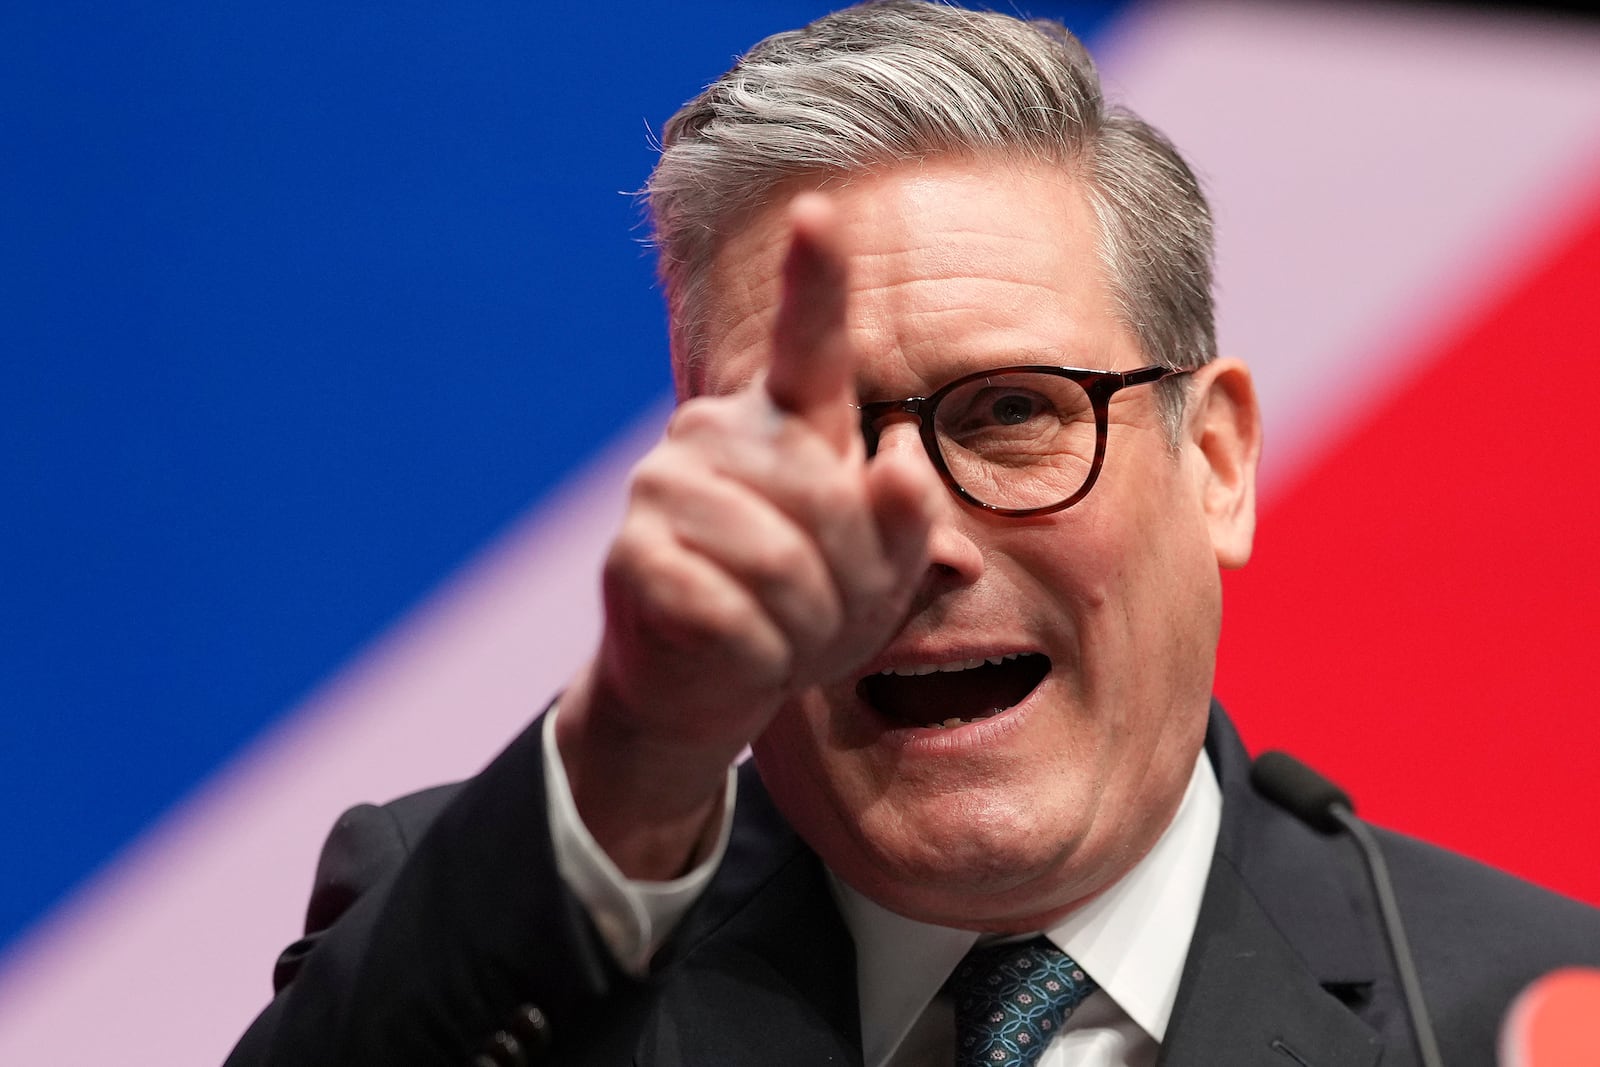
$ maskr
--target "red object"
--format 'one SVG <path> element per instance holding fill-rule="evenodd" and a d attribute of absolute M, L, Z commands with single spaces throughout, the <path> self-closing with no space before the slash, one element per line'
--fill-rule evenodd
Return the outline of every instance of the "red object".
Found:
<path fill-rule="evenodd" d="M 1600 822 L 1594 818 L 1600 767 L 1600 705 L 1594 680 L 1600 659 L 1600 269 L 1600 182 L 1598 175 L 1589 209 L 1537 266 L 1436 345 L 1407 385 L 1350 423 L 1346 437 L 1263 508 L 1252 564 L 1226 577 L 1226 621 L 1217 690 L 1253 749 L 1286 748 L 1346 787 L 1363 816 L 1450 847 L 1572 896 L 1600 905 Z"/>
<path fill-rule="evenodd" d="M 1573 968 L 1555 971 L 1530 985 L 1513 1003 L 1501 1032 L 1500 1067 L 1594 1067 L 1600 1063 L 1600 970 Z"/>

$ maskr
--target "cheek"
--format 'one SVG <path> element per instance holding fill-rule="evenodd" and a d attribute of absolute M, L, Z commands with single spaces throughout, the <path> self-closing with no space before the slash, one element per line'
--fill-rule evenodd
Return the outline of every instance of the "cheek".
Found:
<path fill-rule="evenodd" d="M 821 707 L 820 699 L 814 697 L 785 705 L 765 730 L 751 745 L 752 756 L 765 784 L 779 806 L 793 822 L 809 821 L 796 808 L 804 808 L 817 818 L 836 809 L 838 755 L 829 756 L 830 746 L 827 712 Z"/>
<path fill-rule="evenodd" d="M 1130 572 L 1128 535 L 1100 512 L 1078 515 L 1062 516 L 1050 525 L 1018 529 L 998 540 L 988 568 L 995 575 L 1010 573 L 1016 609 L 1025 614 L 1038 613 L 1047 632 L 1067 631 L 1069 643 L 1093 642 L 1105 616 L 1118 615 L 1124 608 L 1124 593 Z"/>
<path fill-rule="evenodd" d="M 855 869 L 851 859 L 861 853 L 862 815 L 872 804 L 871 776 L 846 746 L 830 745 L 826 714 L 817 707 L 786 706 L 769 727 L 751 746 L 754 761 L 773 803 L 797 833 L 835 869 Z"/>
<path fill-rule="evenodd" d="M 1099 502 L 1107 505 L 1092 515 L 1086 538 L 1086 550 L 1095 557 L 1092 562 L 1115 588 L 1114 596 L 1127 596 L 1138 602 L 1160 597 L 1166 589 L 1182 590 L 1206 570 L 1215 571 L 1204 509 L 1181 463 L 1165 452 L 1131 472 L 1119 491 Z"/>
<path fill-rule="evenodd" d="M 817 737 L 802 708 L 794 704 L 784 706 L 763 732 L 751 744 L 751 749 L 764 778 L 775 776 L 792 777 L 799 773 L 813 773 L 818 757 Z"/>
<path fill-rule="evenodd" d="M 1042 623 L 1056 638 L 1062 677 L 1086 704 L 1118 703 L 1139 694 L 1139 703 L 1189 699 L 1197 682 L 1207 688 L 1220 618 L 1220 580 L 1201 512 L 1184 499 L 1175 477 L 1147 479 L 1142 493 L 1108 494 L 1099 507 L 1065 515 L 1055 526 L 1020 530 L 997 547 L 1017 574 L 1016 602 L 1048 612 Z"/>

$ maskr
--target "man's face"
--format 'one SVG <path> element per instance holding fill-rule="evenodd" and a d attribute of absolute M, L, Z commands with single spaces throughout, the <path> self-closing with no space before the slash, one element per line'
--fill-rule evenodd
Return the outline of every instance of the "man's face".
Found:
<path fill-rule="evenodd" d="M 887 907 L 925 921 L 989 929 L 1034 929 L 1112 883 L 1153 845 L 1177 808 L 1203 738 L 1220 616 L 1214 477 L 1192 408 L 1179 447 L 1170 446 L 1151 387 L 1121 391 L 1112 399 L 1107 457 L 1099 481 L 1086 499 L 1065 512 L 1024 520 L 995 517 L 942 494 L 930 540 L 930 565 L 907 622 L 860 674 L 807 691 L 785 707 L 753 747 L 762 777 L 785 816 L 840 877 Z M 1119 319 L 1097 252 L 1096 219 L 1070 174 L 1058 168 L 1000 161 L 936 160 L 855 179 L 830 190 L 841 214 L 850 261 L 848 322 L 861 361 L 856 383 L 862 401 L 926 395 L 954 377 L 987 368 L 1035 362 L 1124 371 L 1150 363 Z M 730 392 L 747 382 L 769 359 L 789 233 L 779 204 L 729 240 L 713 267 L 705 384 L 711 393 Z M 921 449 L 914 421 L 884 423 L 878 453 Z M 975 661 L 1016 656 L 977 669 L 956 669 Z M 931 725 L 954 717 L 979 720 L 946 728 Z M 1193 384 L 1202 395 L 1211 379 L 1209 368 Z"/>

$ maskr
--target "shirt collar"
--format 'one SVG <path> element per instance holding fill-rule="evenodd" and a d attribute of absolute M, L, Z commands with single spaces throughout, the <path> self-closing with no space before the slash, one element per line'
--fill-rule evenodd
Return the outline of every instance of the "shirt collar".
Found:
<path fill-rule="evenodd" d="M 1220 823 L 1221 793 L 1208 756 L 1202 749 L 1176 815 L 1153 847 L 1120 881 L 1043 933 L 1080 964 L 1127 1016 L 1159 1043 L 1164 1037 L 1197 918 Z M 855 942 L 864 1060 L 868 1067 L 885 1064 L 978 936 L 976 932 L 921 923 L 891 912 L 847 886 L 829 872 L 835 899 Z"/>

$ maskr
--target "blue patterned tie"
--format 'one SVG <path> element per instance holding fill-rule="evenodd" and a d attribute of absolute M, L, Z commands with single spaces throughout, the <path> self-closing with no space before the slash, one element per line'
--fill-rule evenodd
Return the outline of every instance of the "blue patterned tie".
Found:
<path fill-rule="evenodd" d="M 945 986 L 954 1001 L 956 1025 L 956 1067 L 1026 1067 L 1035 1064 L 1052 1038 L 1078 1004 L 1097 988 L 1093 980 L 1069 957 L 1042 936 L 1033 940 L 976 947 L 965 957 Z"/>

